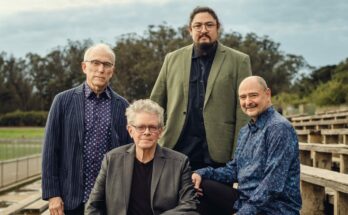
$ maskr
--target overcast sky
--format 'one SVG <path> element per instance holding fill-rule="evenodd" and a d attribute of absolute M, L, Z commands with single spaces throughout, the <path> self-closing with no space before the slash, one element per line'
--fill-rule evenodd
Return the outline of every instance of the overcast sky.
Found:
<path fill-rule="evenodd" d="M 292 0 L 288 1 L 270 0 L 207 0 L 203 1 L 191 0 L 86 0 L 0 0 L 0 50 L 17 57 L 21 57 L 30 52 L 45 55 L 54 48 L 58 46 L 65 46 L 68 40 L 78 40 L 91 39 L 95 42 L 101 41 L 113 44 L 120 35 L 133 32 L 142 35 L 149 25 L 156 25 L 166 23 L 173 27 L 180 27 L 187 23 L 189 14 L 196 5 L 204 5 L 212 7 L 217 13 L 226 32 L 235 31 L 244 34 L 253 32 L 260 36 L 268 35 L 272 40 L 281 44 L 280 49 L 284 52 L 303 56 L 309 64 L 318 67 L 333 64 L 337 64 L 348 57 L 348 0 Z"/>

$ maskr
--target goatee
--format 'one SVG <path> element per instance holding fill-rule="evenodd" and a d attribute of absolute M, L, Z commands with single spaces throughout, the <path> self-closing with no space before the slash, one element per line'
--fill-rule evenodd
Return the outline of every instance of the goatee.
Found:
<path fill-rule="evenodd" d="M 208 54 L 210 50 L 215 46 L 216 42 L 212 42 L 214 43 L 199 43 L 196 45 L 198 53 L 200 54 L 198 55 L 207 55 L 207 52 Z"/>

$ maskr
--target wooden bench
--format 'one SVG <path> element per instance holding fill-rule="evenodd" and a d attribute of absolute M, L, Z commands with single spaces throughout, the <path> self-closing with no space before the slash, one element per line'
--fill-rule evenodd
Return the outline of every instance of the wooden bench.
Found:
<path fill-rule="evenodd" d="M 308 116 L 304 116 L 292 117 L 290 118 L 291 122 L 310 122 L 321 121 L 330 120 L 347 119 L 348 117 L 348 111 L 346 111 L 342 112 L 330 113 L 319 114 Z"/>
<path fill-rule="evenodd" d="M 43 213 L 44 211 L 48 209 L 48 201 L 45 201 L 40 199 L 36 201 L 22 209 L 20 213 L 22 214 L 29 215 L 39 215 Z"/>
<path fill-rule="evenodd" d="M 36 201 L 41 199 L 41 194 L 39 193 L 37 194 L 35 194 L 28 197 L 19 202 L 8 207 L 0 214 L 5 215 L 14 215 L 19 213 L 25 207 L 31 204 Z"/>
<path fill-rule="evenodd" d="M 338 160 L 340 172 L 343 173 L 348 174 L 348 146 L 341 144 L 330 145 L 326 144 L 317 144 L 303 143 L 299 142 L 300 154 L 300 158 L 301 164 L 331 170 L 333 163 L 333 158 L 338 154 Z"/>
<path fill-rule="evenodd" d="M 329 129 L 348 128 L 348 118 L 346 118 L 344 119 L 331 120 L 319 121 L 300 122 L 293 122 L 292 124 L 296 130 L 314 130 Z"/>
<path fill-rule="evenodd" d="M 346 215 L 348 211 L 348 175 L 327 170 L 301 165 L 301 192 L 303 204 L 302 206 L 301 215 L 325 215 L 324 207 L 325 197 L 326 197 L 325 188 L 333 189 L 334 196 L 333 194 L 334 202 L 334 215 Z"/>
<path fill-rule="evenodd" d="M 309 129 L 303 130 L 296 130 L 299 140 L 299 142 L 315 143 L 332 144 L 343 144 L 348 145 L 348 128 L 342 128 L 340 129 L 326 129 L 316 130 L 312 129 L 308 130 Z"/>
<path fill-rule="evenodd" d="M 320 131 L 321 130 L 296 130 L 297 135 L 299 140 L 299 142 L 312 143 L 318 143 L 322 142 L 322 137 Z"/>
<path fill-rule="evenodd" d="M 341 129 L 324 129 L 320 130 L 320 134 L 322 135 L 322 142 L 325 144 L 337 143 L 342 144 L 348 145 L 348 128 L 343 128 Z"/>

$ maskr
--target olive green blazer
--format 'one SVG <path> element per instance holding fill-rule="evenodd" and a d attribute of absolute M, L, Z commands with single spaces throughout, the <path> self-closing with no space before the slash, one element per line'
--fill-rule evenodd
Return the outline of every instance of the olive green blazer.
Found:
<path fill-rule="evenodd" d="M 251 69 L 249 56 L 236 50 L 230 48 L 219 43 L 208 79 L 207 87 L 205 97 L 203 113 L 207 142 L 210 155 L 213 160 L 217 162 L 224 163 L 231 159 L 236 145 L 237 136 L 240 128 L 246 123 L 248 119 L 241 110 L 238 97 L 238 87 L 240 82 L 246 77 L 251 75 Z M 170 148 L 174 148 L 182 131 L 185 122 L 188 103 L 190 72 L 191 68 L 193 45 L 190 45 L 167 54 L 158 77 L 151 94 L 150 99 L 161 105 L 165 110 L 165 129 L 159 143 L 163 146 Z"/>

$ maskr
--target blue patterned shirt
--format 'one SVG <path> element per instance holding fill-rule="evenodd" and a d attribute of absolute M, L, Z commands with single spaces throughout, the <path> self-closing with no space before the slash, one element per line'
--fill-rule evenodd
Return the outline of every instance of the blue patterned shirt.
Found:
<path fill-rule="evenodd" d="M 240 193 L 240 198 L 234 203 L 234 208 L 238 210 L 237 215 L 252 215 L 257 213 L 275 215 L 288 215 L 299 214 L 302 202 L 300 192 L 300 173 L 299 150 L 297 136 L 295 131 L 289 122 L 271 107 L 270 107 L 258 117 L 255 123 L 251 122 L 240 130 L 237 148 L 233 160 L 227 163 L 225 167 L 214 169 L 210 167 L 195 171 L 204 178 L 226 183 L 238 182 L 238 189 Z"/>
<path fill-rule="evenodd" d="M 94 93 L 85 82 L 84 92 L 85 96 L 85 137 L 83 149 L 83 157 L 84 161 L 83 165 L 84 177 L 84 196 L 83 203 L 87 202 L 90 193 L 94 185 L 96 179 L 100 170 L 101 164 L 104 156 L 106 152 L 110 150 L 111 144 L 111 93 L 109 87 L 97 97 L 95 93 Z"/>

